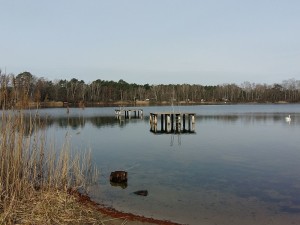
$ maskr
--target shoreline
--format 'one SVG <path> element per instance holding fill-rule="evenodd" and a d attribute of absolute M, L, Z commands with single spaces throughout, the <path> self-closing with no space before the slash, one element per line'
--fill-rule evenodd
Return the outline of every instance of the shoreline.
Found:
<path fill-rule="evenodd" d="M 135 221 L 147 224 L 168 225 L 185 225 L 167 220 L 162 220 L 143 216 L 125 212 L 119 211 L 115 209 L 98 203 L 92 200 L 89 196 L 85 194 L 81 194 L 79 191 L 75 190 L 69 190 L 68 193 L 76 198 L 77 201 L 82 205 L 86 207 L 92 208 L 92 209 L 97 211 L 102 214 L 115 218 L 124 218 L 128 220 L 133 222 Z"/>
<path fill-rule="evenodd" d="M 121 107 L 119 106 L 128 107 L 137 107 L 160 106 L 166 106 L 171 105 L 172 106 L 172 102 L 164 101 L 159 102 L 145 101 L 135 101 L 137 102 L 129 101 L 123 101 L 101 102 L 77 102 L 73 103 L 69 102 L 56 102 L 50 101 L 52 102 L 30 102 L 24 107 L 27 108 L 67 108 L 72 107 L 79 108 L 102 107 Z M 181 101 L 175 102 L 173 104 L 177 106 L 177 105 L 184 106 L 207 105 L 236 105 L 241 104 L 248 105 L 255 104 L 253 105 L 262 104 L 299 104 L 299 102 L 289 102 L 285 101 L 269 102 L 257 102 L 255 101 L 251 102 L 247 102 L 213 101 L 207 101 L 203 102 L 195 101 Z M 16 104 L 16 108 L 24 108 L 18 104 Z"/>

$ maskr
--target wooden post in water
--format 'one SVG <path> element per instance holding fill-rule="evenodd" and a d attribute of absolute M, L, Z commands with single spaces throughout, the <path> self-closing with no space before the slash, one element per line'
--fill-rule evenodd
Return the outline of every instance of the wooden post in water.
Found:
<path fill-rule="evenodd" d="M 179 132 L 180 132 L 181 128 L 181 119 L 180 114 L 177 113 L 175 116 L 176 120 L 175 118 L 176 122 L 176 131 Z"/>
<path fill-rule="evenodd" d="M 188 118 L 188 130 L 191 131 L 191 115 L 189 113 Z"/>
<path fill-rule="evenodd" d="M 170 118 L 169 114 L 165 114 L 165 131 L 168 132 L 169 132 L 169 122 Z"/>
<path fill-rule="evenodd" d="M 164 131 L 164 116 L 165 115 L 161 114 L 161 131 Z"/>
<path fill-rule="evenodd" d="M 167 132 L 167 114 L 165 114 L 164 117 L 164 131 Z"/>
<path fill-rule="evenodd" d="M 192 131 L 195 131 L 195 114 L 192 114 Z"/>
<path fill-rule="evenodd" d="M 174 131 L 174 114 L 171 114 L 171 131 Z"/>
<path fill-rule="evenodd" d="M 150 113 L 150 117 L 149 118 L 152 132 L 167 133 L 174 132 L 179 133 L 183 131 L 185 133 L 194 133 L 195 127 L 195 113 L 191 113 L 185 112 L 186 113 L 175 112 L 177 113 L 171 112 L 164 112 L 162 113 Z M 157 125 L 158 121 L 159 118 L 160 120 L 160 127 L 159 131 L 157 131 L 158 127 Z"/>
<path fill-rule="evenodd" d="M 118 109 L 115 109 L 115 115 L 120 116 L 124 116 L 125 119 L 138 118 L 142 118 L 143 112 L 143 110 L 141 109 L 129 109 L 122 108 Z"/>

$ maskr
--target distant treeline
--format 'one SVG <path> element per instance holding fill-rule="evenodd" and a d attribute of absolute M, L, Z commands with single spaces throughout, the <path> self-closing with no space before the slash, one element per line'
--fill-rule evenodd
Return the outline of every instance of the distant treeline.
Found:
<path fill-rule="evenodd" d="M 157 85 L 128 83 L 124 80 L 114 81 L 107 81 L 99 79 L 87 84 L 83 80 L 79 80 L 75 78 L 68 80 L 64 79 L 52 81 L 45 79 L 47 78 L 33 76 L 30 72 L 25 72 L 21 73 L 16 76 L 12 74 L 3 74 L 0 70 L 0 83 L 1 87 L 0 98 L 0 102 L 1 108 L 8 108 L 20 105 L 25 106 L 31 102 L 39 103 L 52 102 L 66 102 L 75 104 L 80 103 L 88 104 L 107 103 L 107 104 L 120 101 L 133 103 L 139 101 L 145 101 L 150 103 L 157 104 L 164 102 L 183 103 L 218 103 L 222 102 L 237 103 L 257 102 L 262 103 L 270 102 L 274 103 L 279 102 L 289 102 L 291 103 L 300 102 L 300 80 L 291 79 L 282 81 L 282 83 L 268 84 L 260 84 L 245 82 L 239 85 L 235 84 L 206 85 L 196 84 L 163 84 Z"/>

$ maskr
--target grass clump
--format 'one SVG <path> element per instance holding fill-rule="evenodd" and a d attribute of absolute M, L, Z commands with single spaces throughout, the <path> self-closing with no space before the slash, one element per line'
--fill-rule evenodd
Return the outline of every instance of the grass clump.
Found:
<path fill-rule="evenodd" d="M 97 175 L 96 169 L 92 167 L 91 159 L 89 153 L 79 154 L 80 153 L 72 154 L 67 138 L 62 148 L 58 150 L 46 144 L 45 134 L 37 128 L 43 126 L 42 122 L 37 115 L 31 116 L 25 116 L 22 110 L 14 111 L 3 110 L 0 121 L 0 224 L 79 224 L 83 221 L 88 222 L 89 220 L 88 212 L 80 212 L 78 204 L 75 198 L 68 194 L 68 189 L 75 189 L 86 186 L 88 180 L 93 180 Z"/>

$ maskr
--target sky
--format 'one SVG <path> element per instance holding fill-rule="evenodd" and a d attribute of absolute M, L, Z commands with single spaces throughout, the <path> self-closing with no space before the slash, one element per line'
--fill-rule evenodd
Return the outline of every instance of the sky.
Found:
<path fill-rule="evenodd" d="M 213 85 L 234 83 L 239 84 L 245 82 L 275 84 L 291 78 L 300 80 L 300 0 L 131 0 L 84 0 L 0 0 L 0 68 L 3 72 L 17 74 L 27 71 L 38 77 L 43 77 L 49 80 L 77 78 L 88 83 L 98 79 L 118 81 L 122 79 L 129 83 L 146 84 L 190 84 Z"/>

